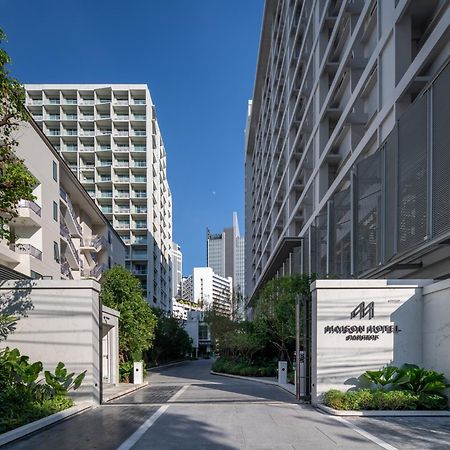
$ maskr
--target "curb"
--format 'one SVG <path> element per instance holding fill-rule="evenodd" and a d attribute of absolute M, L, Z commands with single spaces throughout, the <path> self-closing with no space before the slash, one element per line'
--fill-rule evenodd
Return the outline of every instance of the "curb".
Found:
<path fill-rule="evenodd" d="M 146 369 L 147 371 L 148 372 L 156 370 L 163 368 L 169 367 L 180 364 L 188 362 L 190 362 L 190 360 L 183 360 L 179 361 L 166 364 L 156 366 Z"/>
<path fill-rule="evenodd" d="M 295 396 L 295 393 L 294 393 L 286 387 L 274 381 L 262 380 L 264 379 L 251 378 L 243 376 L 229 374 L 221 373 L 213 371 L 210 371 L 210 374 L 220 376 L 233 378 L 245 380 L 263 384 L 270 385 L 277 387 L 285 391 L 294 396 Z"/>
<path fill-rule="evenodd" d="M 44 428 L 67 419 L 71 417 L 82 413 L 94 407 L 96 404 L 89 402 L 85 402 L 64 410 L 30 423 L 24 425 L 0 435 L 0 446 L 2 446 Z"/>
<path fill-rule="evenodd" d="M 318 409 L 328 414 L 336 416 L 346 416 L 369 417 L 450 417 L 450 411 L 438 411 L 414 410 L 410 411 L 406 410 L 360 410 L 362 411 L 355 410 L 345 411 L 341 410 L 337 410 L 322 404 L 313 405 Z"/>
<path fill-rule="evenodd" d="M 149 386 L 150 384 L 149 382 L 145 382 L 145 383 L 137 385 L 133 385 L 129 388 L 126 390 L 106 399 L 107 400 L 102 400 L 102 405 L 131 393 Z"/>

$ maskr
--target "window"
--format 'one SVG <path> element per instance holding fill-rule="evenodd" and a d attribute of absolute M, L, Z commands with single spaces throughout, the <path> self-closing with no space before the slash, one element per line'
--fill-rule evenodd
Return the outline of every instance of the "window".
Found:
<path fill-rule="evenodd" d="M 31 278 L 34 279 L 43 279 L 43 276 L 37 272 L 32 270 L 31 271 Z"/>
<path fill-rule="evenodd" d="M 58 206 L 56 202 L 53 202 L 53 219 L 56 221 L 58 221 Z"/>
<path fill-rule="evenodd" d="M 58 181 L 58 169 L 57 164 L 54 160 L 53 163 L 53 179 L 56 181 Z"/>
<path fill-rule="evenodd" d="M 59 246 L 57 242 L 54 242 L 54 260 L 59 263 L 60 261 L 60 259 Z"/>

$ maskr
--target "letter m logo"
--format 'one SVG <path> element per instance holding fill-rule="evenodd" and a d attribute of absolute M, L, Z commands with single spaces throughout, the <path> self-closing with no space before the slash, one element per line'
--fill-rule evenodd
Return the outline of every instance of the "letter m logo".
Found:
<path fill-rule="evenodd" d="M 374 303 L 372 300 L 366 307 L 365 302 L 361 302 L 351 313 L 350 316 L 351 320 L 359 315 L 360 320 L 361 319 L 368 315 L 369 320 L 373 318 L 374 316 Z"/>

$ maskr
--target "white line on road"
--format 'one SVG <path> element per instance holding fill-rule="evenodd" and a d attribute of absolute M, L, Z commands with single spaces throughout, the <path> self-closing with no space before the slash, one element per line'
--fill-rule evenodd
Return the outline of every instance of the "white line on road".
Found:
<path fill-rule="evenodd" d="M 365 431 L 344 418 L 337 416 L 329 416 L 334 419 L 344 424 L 350 428 L 364 437 L 375 443 L 381 447 L 387 450 L 399 450 L 393 446 L 379 438 Z"/>
<path fill-rule="evenodd" d="M 151 416 L 125 441 L 120 445 L 117 450 L 130 450 L 138 441 L 145 433 L 156 421 L 160 416 L 166 412 L 170 405 L 171 404 L 166 404 L 162 406 Z M 167 403 L 173 402 L 181 395 L 185 392 L 189 385 L 184 385 L 181 389 L 174 394 L 168 401 Z"/>

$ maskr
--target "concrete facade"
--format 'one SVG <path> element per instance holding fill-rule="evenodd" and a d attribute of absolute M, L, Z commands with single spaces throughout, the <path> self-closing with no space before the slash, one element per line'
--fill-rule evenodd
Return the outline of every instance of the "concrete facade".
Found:
<path fill-rule="evenodd" d="M 34 190 L 36 201 L 21 201 L 18 210 L 19 216 L 9 224 L 16 237 L 14 244 L 0 243 L 0 264 L 13 269 L 31 278 L 74 279 L 91 278 L 99 280 L 104 270 L 116 265 L 124 265 L 126 247 L 118 235 L 56 151 L 35 122 L 21 123 L 17 135 L 18 146 L 16 150 L 17 156 L 23 160 L 27 168 L 37 180 Z"/>
<path fill-rule="evenodd" d="M 226 315 L 231 314 L 231 302 L 233 286 L 231 277 L 225 278 L 215 274 L 212 268 L 208 267 L 197 267 L 193 269 L 192 274 L 183 281 L 182 288 L 182 298 L 198 304 L 202 308 L 212 308 Z"/>
<path fill-rule="evenodd" d="M 450 308 L 447 301 L 450 294 L 450 280 L 435 282 L 428 280 L 319 280 L 312 284 L 312 346 L 311 353 L 312 393 L 312 403 L 320 402 L 322 394 L 330 389 L 339 389 L 344 391 L 359 385 L 357 378 L 367 370 L 377 370 L 387 365 L 401 366 L 407 362 L 444 373 L 450 379 L 449 350 Z"/>
<path fill-rule="evenodd" d="M 447 277 L 450 273 L 449 225 L 448 176 L 450 165 L 448 146 L 450 129 L 447 125 L 450 87 L 450 6 L 447 1 L 433 0 L 310 1 L 266 0 L 254 92 L 247 124 L 245 174 L 246 290 L 250 301 L 267 280 L 280 275 L 302 272 L 345 278 L 418 278 Z M 297 238 L 296 244 L 286 245 L 286 239 Z"/>
<path fill-rule="evenodd" d="M 60 361 L 66 364 L 67 368 L 77 374 L 86 370 L 86 375 L 81 388 L 71 394 L 77 402 L 88 401 L 99 403 L 101 399 L 101 387 L 103 379 L 103 355 L 107 351 L 111 366 L 108 382 L 118 382 L 118 312 L 102 306 L 99 298 L 100 286 L 95 280 L 21 280 L 4 282 L 0 288 L 0 298 L 3 305 L 2 312 L 18 316 L 16 330 L 8 336 L 7 340 L 1 343 L 2 347 L 18 348 L 22 354 L 29 356 L 31 361 L 42 361 L 45 370 L 53 370 Z M 109 345 L 102 349 L 102 339 L 109 334 Z"/>
<path fill-rule="evenodd" d="M 170 250 L 172 239 L 172 200 L 166 174 L 166 153 L 156 116 L 156 111 L 147 86 L 142 84 L 26 84 L 27 95 L 26 102 L 27 107 L 53 145 L 60 153 L 70 168 L 128 246 L 127 267 L 139 278 L 148 301 L 154 306 L 170 312 L 171 290 Z"/>
<path fill-rule="evenodd" d="M 172 241 L 171 250 L 171 260 L 172 282 L 172 300 L 177 297 L 181 296 L 181 283 L 183 275 L 182 272 L 182 263 L 183 261 L 181 247 L 176 243 Z"/>

